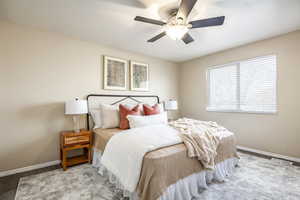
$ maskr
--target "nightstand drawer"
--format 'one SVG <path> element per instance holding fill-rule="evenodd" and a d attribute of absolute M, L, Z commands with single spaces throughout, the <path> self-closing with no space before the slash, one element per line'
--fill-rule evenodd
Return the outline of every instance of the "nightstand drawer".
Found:
<path fill-rule="evenodd" d="M 85 143 L 90 143 L 90 137 L 86 135 L 84 136 L 74 136 L 66 137 L 64 138 L 65 142 L 64 140 L 64 145 L 67 146 L 82 143 L 80 144 Z"/>

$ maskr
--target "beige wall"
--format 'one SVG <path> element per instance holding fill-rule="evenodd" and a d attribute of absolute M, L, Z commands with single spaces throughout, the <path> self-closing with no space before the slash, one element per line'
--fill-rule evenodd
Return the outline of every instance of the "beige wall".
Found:
<path fill-rule="evenodd" d="M 139 92 L 111 92 L 102 90 L 102 56 L 107 55 L 149 63 L 150 69 L 150 92 L 145 93 L 159 95 L 163 100 L 167 98 L 178 98 L 178 65 L 170 62 L 109 48 L 67 37 L 59 34 L 40 31 L 34 28 L 21 26 L 2 21 L 0 21 L 0 90 L 1 94 L 0 115 L 1 134 L 0 145 L 0 171 L 23 167 L 59 159 L 59 131 L 72 128 L 72 122 L 70 118 L 64 116 L 64 101 L 77 97 L 84 98 L 88 93 L 139 94 L 144 94 Z"/>
<path fill-rule="evenodd" d="M 237 134 L 238 144 L 246 147 L 300 158 L 300 68 L 300 31 L 298 31 L 278 37 L 262 41 L 237 48 L 232 49 L 186 62 L 181 64 L 180 73 L 180 78 L 181 114 L 199 119 L 216 121 L 228 128 Z M 278 80 L 278 114 L 274 115 L 252 114 L 230 113 L 206 112 L 207 101 L 206 94 L 206 71 L 207 67 L 245 59 L 252 58 L 271 54 L 277 54 Z"/>
<path fill-rule="evenodd" d="M 300 93 L 298 92 L 300 83 L 300 31 L 207 56 L 180 64 L 180 69 L 177 64 L 158 59 L 106 47 L 68 37 L 55 33 L 41 31 L 30 27 L 22 26 L 0 21 L 0 92 L 1 96 L 0 113 L 1 136 L 0 145 L 0 171 L 18 168 L 59 159 L 58 138 L 59 131 L 72 128 L 72 122 L 70 118 L 64 116 L 64 101 L 77 97 L 84 98 L 88 93 L 137 94 L 141 92 L 130 92 L 106 91 L 102 90 L 102 55 L 108 55 L 145 62 L 150 65 L 150 91 L 144 94 L 158 94 L 163 100 L 169 98 L 178 98 L 180 90 L 181 111 L 183 115 L 205 120 L 212 120 L 220 123 L 236 133 L 239 145 L 296 157 L 300 157 L 300 124 L 298 120 L 300 116 Z M 278 62 L 278 114 L 270 115 L 206 112 L 206 90 L 205 73 L 207 67 L 268 54 L 276 54 Z"/>

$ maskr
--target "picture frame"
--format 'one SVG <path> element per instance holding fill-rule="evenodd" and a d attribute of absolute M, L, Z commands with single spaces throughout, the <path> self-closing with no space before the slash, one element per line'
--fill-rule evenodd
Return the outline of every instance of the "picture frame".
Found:
<path fill-rule="evenodd" d="M 149 65 L 144 63 L 134 61 L 130 61 L 130 87 L 132 91 L 149 91 Z"/>
<path fill-rule="evenodd" d="M 113 57 L 109 56 L 104 56 L 104 60 L 103 64 L 104 70 L 103 76 L 104 75 L 103 79 L 104 81 L 104 89 L 109 90 L 127 90 L 127 83 L 128 65 L 128 61 L 123 59 Z"/>

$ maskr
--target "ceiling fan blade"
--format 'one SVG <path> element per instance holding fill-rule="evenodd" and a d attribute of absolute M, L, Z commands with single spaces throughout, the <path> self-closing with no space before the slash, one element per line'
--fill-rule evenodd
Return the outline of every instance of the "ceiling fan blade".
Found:
<path fill-rule="evenodd" d="M 186 33 L 183 37 L 182 39 L 185 44 L 188 44 L 194 41 L 194 40 L 189 33 Z"/>
<path fill-rule="evenodd" d="M 158 25 L 161 25 L 162 26 L 166 24 L 165 22 L 153 19 L 143 17 L 139 16 L 136 16 L 134 20 L 147 23 Z"/>
<path fill-rule="evenodd" d="M 192 26 L 192 28 L 200 28 L 204 27 L 215 26 L 222 25 L 224 23 L 225 17 L 226 16 L 222 16 L 218 17 L 205 19 L 200 20 L 192 21 L 190 23 Z"/>
<path fill-rule="evenodd" d="M 186 19 L 189 15 L 195 4 L 196 4 L 197 0 L 181 0 L 181 3 L 176 17 L 177 19 L 181 17 L 181 18 Z"/>
<path fill-rule="evenodd" d="M 165 36 L 166 34 L 166 32 L 163 32 L 159 34 L 152 38 L 147 41 L 148 42 L 154 42 L 159 39 Z"/>

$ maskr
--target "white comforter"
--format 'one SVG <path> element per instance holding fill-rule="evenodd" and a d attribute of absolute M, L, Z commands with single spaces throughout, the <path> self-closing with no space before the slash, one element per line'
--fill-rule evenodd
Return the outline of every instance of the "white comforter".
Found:
<path fill-rule="evenodd" d="M 109 141 L 106 146 L 101 160 L 101 164 L 109 171 L 115 175 L 123 186 L 126 191 L 132 192 L 136 189 L 139 179 L 144 155 L 148 152 L 163 147 L 180 143 L 183 141 L 179 136 L 178 131 L 171 127 L 167 125 L 152 125 L 154 126 L 149 126 L 131 129 L 123 131 L 118 134 L 114 135 Z"/>

